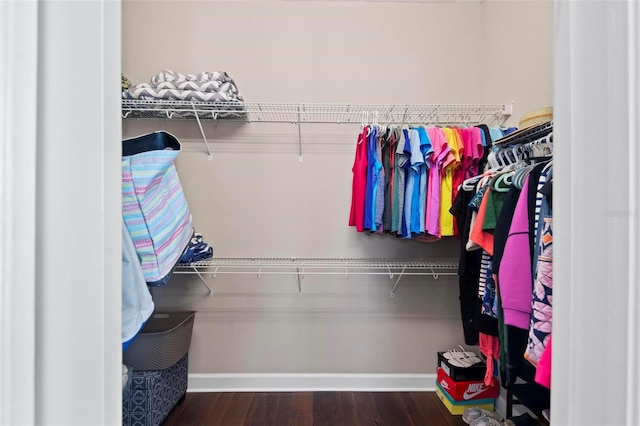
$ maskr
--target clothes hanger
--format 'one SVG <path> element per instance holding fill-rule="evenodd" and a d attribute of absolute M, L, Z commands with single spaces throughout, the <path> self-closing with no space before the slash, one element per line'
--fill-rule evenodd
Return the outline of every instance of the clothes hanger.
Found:
<path fill-rule="evenodd" d="M 502 158 L 498 155 L 501 150 L 492 150 L 489 154 L 487 158 L 487 164 L 489 165 L 489 169 L 479 175 L 464 180 L 461 187 L 465 190 L 472 191 L 476 187 L 476 183 L 481 184 L 477 182 L 480 181 L 485 177 L 488 176 L 492 177 L 501 170 L 502 170 L 507 166 L 506 162 L 502 162 Z"/>
<path fill-rule="evenodd" d="M 499 192 L 507 192 L 510 188 L 513 183 L 513 177 L 515 172 L 510 171 L 503 173 L 499 174 L 496 179 L 492 183 L 492 190 Z"/>
<path fill-rule="evenodd" d="M 553 131 L 544 137 L 546 145 L 546 147 L 549 151 L 549 153 L 552 157 L 553 153 Z"/>
<path fill-rule="evenodd" d="M 496 169 L 500 167 L 501 166 L 498 161 L 497 154 L 497 150 L 492 150 L 489 154 L 487 158 L 487 162 L 489 165 L 491 169 Z"/>
<path fill-rule="evenodd" d="M 499 158 L 503 167 L 503 168 L 512 163 L 510 161 L 507 157 L 507 150 L 501 149 L 498 152 L 497 158 Z"/>

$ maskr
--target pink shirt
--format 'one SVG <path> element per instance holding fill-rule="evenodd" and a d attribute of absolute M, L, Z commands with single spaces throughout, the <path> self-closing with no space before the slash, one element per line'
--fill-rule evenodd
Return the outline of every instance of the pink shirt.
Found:
<path fill-rule="evenodd" d="M 444 167 L 453 160 L 453 155 L 450 150 L 447 140 L 442 129 L 437 127 L 432 127 L 426 129 L 433 148 L 433 152 L 429 159 L 430 163 L 429 174 L 427 198 L 426 218 L 425 219 L 427 233 L 437 237 L 441 236 L 439 221 L 440 216 L 441 186 L 442 177 Z"/>
<path fill-rule="evenodd" d="M 482 144 L 482 139 L 481 128 L 473 127 L 469 128 L 470 144 L 472 145 L 471 149 L 472 155 L 471 164 L 469 168 L 469 178 L 478 175 L 484 171 L 478 169 L 480 161 L 483 156 L 484 152 L 484 148 Z"/>
<path fill-rule="evenodd" d="M 367 145 L 366 128 L 358 136 L 354 164 L 352 168 L 353 175 L 352 184 L 352 199 L 348 226 L 355 226 L 358 232 L 364 232 L 364 217 L 367 171 Z"/>

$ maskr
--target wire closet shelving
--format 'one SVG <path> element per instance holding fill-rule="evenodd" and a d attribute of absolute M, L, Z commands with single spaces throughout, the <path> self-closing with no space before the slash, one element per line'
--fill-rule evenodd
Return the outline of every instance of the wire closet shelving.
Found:
<path fill-rule="evenodd" d="M 257 278 L 270 275 L 293 275 L 297 276 L 298 296 L 302 297 L 302 279 L 307 275 L 342 275 L 348 278 L 352 275 L 388 275 L 395 282 L 390 292 L 390 297 L 394 297 L 396 289 L 402 277 L 407 276 L 430 276 L 435 279 L 442 275 L 457 275 L 458 263 L 456 259 L 366 258 L 310 258 L 258 257 L 253 258 L 235 257 L 223 257 L 190 263 L 178 263 L 173 274 L 196 274 L 208 290 L 210 297 L 214 294 L 203 275 L 208 274 L 215 278 L 220 274 L 255 274 Z"/>
<path fill-rule="evenodd" d="M 299 158 L 302 162 L 302 124 L 312 124 L 365 125 L 369 124 L 400 125 L 471 126 L 481 124 L 493 124 L 502 125 L 512 114 L 514 104 L 342 104 L 231 102 L 207 103 L 202 102 L 155 100 L 138 100 L 122 99 L 122 119 L 135 119 L 193 120 L 197 123 L 210 160 L 212 156 L 202 123 L 204 121 L 258 123 L 288 123 L 297 125 Z M 258 279 L 264 275 L 293 275 L 297 276 L 298 296 L 302 297 L 302 279 L 307 275 L 343 275 L 347 278 L 351 275 L 388 275 L 395 282 L 389 296 L 394 297 L 396 288 L 403 276 L 431 276 L 434 280 L 443 275 L 457 275 L 458 264 L 457 259 L 401 259 L 379 258 L 337 258 L 223 257 L 189 264 L 180 263 L 175 266 L 174 274 L 196 274 L 207 289 L 210 297 L 214 295 L 204 276 L 210 273 L 213 279 L 220 274 L 255 274 Z"/>
<path fill-rule="evenodd" d="M 338 104 L 302 103 L 216 102 L 211 103 L 203 102 L 159 100 L 144 100 L 122 99 L 122 119 L 133 119 L 196 120 L 210 159 L 213 157 L 201 121 L 263 123 L 290 123 L 298 126 L 299 157 L 302 161 L 302 147 L 301 124 L 305 123 L 360 124 L 392 124 L 396 125 L 413 124 L 436 125 L 474 125 L 494 122 L 502 125 L 513 112 L 513 104 Z"/>

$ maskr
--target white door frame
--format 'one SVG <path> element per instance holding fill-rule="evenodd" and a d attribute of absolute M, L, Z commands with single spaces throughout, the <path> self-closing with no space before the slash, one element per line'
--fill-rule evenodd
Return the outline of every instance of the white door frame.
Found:
<path fill-rule="evenodd" d="M 121 132 L 120 103 L 120 0 L 97 0 L 81 2 L 1 0 L 0 6 L 0 190 L 2 203 L 0 214 L 0 425 L 40 424 L 90 425 L 121 424 L 121 218 L 120 183 Z"/>
<path fill-rule="evenodd" d="M 37 74 L 38 2 L 14 2 L 0 1 L 0 8 L 0 275 L 0 424 L 33 424 L 35 408 L 35 314 L 36 180 Z"/>
<path fill-rule="evenodd" d="M 554 284 L 553 353 L 551 418 L 554 425 L 632 425 L 638 422 L 640 368 L 637 363 L 640 346 L 639 235 L 639 152 L 640 73 L 639 6 L 637 1 L 578 1 L 556 0 L 554 12 L 554 142 Z"/>

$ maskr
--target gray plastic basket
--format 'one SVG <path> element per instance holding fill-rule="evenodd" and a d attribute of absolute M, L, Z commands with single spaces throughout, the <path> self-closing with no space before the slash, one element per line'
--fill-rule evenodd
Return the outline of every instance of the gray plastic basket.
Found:
<path fill-rule="evenodd" d="M 135 370 L 161 370 L 171 367 L 183 357 L 189 350 L 195 314 L 195 311 L 156 311 L 151 316 L 139 334 L 123 354 L 123 363 Z"/>

